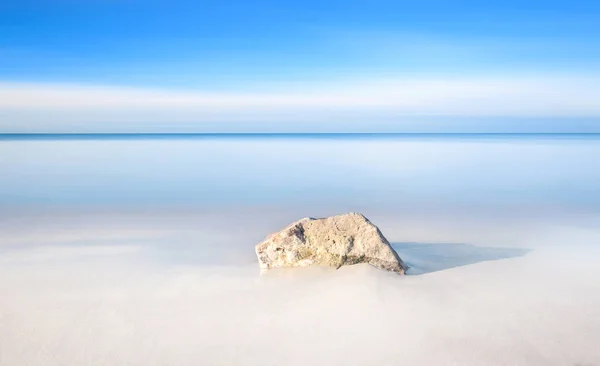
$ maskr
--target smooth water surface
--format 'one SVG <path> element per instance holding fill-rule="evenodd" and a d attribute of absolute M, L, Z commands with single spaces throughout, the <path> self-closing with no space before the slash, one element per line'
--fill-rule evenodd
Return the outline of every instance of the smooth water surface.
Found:
<path fill-rule="evenodd" d="M 161 206 L 212 207 L 222 205 L 305 205 L 326 206 L 343 210 L 409 207 L 413 209 L 457 207 L 574 210 L 600 210 L 600 170 L 597 165 L 600 154 L 600 137 L 593 135 L 447 135 L 299 135 L 243 135 L 157 136 L 119 137 L 87 135 L 81 138 L 65 135 L 54 138 L 40 136 L 0 139 L 0 205 L 6 210 L 54 206 L 95 206 L 114 207 Z"/>

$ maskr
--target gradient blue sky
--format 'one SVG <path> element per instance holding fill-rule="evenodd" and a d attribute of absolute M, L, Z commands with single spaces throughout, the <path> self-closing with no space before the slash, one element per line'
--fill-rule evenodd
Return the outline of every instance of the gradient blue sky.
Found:
<path fill-rule="evenodd" d="M 237 131 L 466 131 L 471 130 L 600 132 L 600 1 L 236 1 L 168 1 L 106 0 L 6 1 L 0 2 L 0 132 Z"/>

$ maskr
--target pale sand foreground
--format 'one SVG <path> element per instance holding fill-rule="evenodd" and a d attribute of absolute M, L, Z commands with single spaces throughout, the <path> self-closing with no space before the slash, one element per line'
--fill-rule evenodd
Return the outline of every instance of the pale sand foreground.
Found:
<path fill-rule="evenodd" d="M 418 275 L 404 277 L 360 265 L 334 271 L 321 269 L 283 270 L 260 277 L 251 252 L 254 234 L 240 246 L 224 251 L 238 262 L 216 264 L 200 259 L 209 248 L 201 240 L 195 245 L 199 250 L 184 249 L 174 238 L 170 245 L 165 231 L 113 229 L 95 232 L 88 226 L 84 230 L 64 229 L 13 232 L 4 236 L 0 264 L 0 365 L 41 365 L 402 365 L 600 365 L 600 303 L 599 230 L 573 227 L 549 228 L 545 231 L 520 231 L 513 243 L 531 248 L 499 260 L 478 261 L 492 258 L 476 247 L 460 246 L 453 253 L 451 244 L 436 244 L 446 256 L 415 251 L 406 254 L 422 268 L 412 268 Z M 228 241 L 203 227 L 195 235 L 221 245 Z M 383 231 L 393 243 L 396 233 L 382 217 Z M 47 246 L 28 245 L 46 235 Z M 405 236 L 417 240 L 417 234 L 405 231 Z M 435 232 L 452 237 L 439 226 Z M 238 241 L 243 234 L 229 234 Z M 461 256 L 470 257 L 464 264 Z"/>

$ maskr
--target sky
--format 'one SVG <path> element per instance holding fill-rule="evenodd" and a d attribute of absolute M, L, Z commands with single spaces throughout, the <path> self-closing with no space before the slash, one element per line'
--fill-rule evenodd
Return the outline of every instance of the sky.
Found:
<path fill-rule="evenodd" d="M 600 132 L 600 1 L 423 1 L 351 0 L 261 1 L 65 0 L 5 0 L 0 3 L 0 132 L 427 132 Z"/>

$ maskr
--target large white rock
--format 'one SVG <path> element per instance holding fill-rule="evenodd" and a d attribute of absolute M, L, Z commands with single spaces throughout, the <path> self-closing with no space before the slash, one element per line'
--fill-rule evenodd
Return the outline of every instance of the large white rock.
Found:
<path fill-rule="evenodd" d="M 338 268 L 344 265 L 349 265 L 361 263 L 368 263 L 378 268 L 403 274 L 408 267 L 404 263 L 377 227 L 360 213 L 349 213 L 347 214 L 318 219 L 310 218 L 305 218 L 291 224 L 279 232 L 270 235 L 255 247 L 260 267 L 264 270 L 281 267 L 328 266 Z"/>

